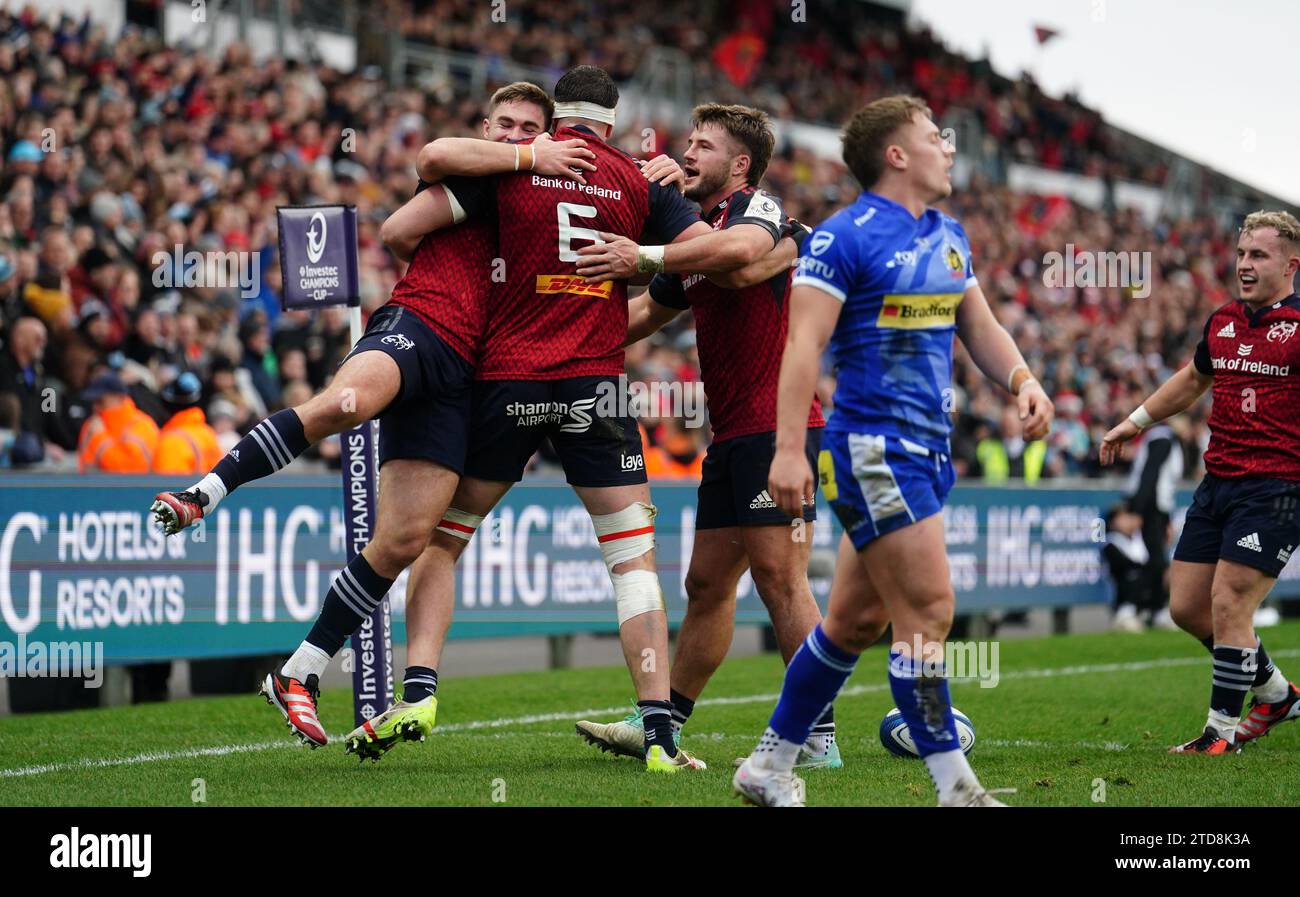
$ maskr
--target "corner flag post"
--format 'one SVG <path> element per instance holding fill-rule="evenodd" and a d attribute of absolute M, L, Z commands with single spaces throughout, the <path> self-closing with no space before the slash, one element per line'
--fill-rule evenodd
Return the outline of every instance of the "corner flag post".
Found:
<path fill-rule="evenodd" d="M 320 205 L 278 208 L 280 259 L 283 283 L 282 308 L 299 310 L 342 305 L 349 306 L 350 344 L 354 347 L 363 334 L 358 281 L 358 261 L 356 211 L 354 206 Z M 378 422 L 369 420 L 341 435 L 343 503 L 347 558 L 350 562 L 373 538 L 378 494 Z M 394 699 L 390 604 L 387 596 L 352 636 L 354 716 L 356 726 L 382 712 Z"/>

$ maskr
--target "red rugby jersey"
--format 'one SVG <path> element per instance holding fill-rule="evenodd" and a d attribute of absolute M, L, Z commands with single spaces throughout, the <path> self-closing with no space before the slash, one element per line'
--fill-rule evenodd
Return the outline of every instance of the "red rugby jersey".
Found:
<path fill-rule="evenodd" d="M 765 282 L 739 290 L 723 288 L 698 275 L 659 275 L 650 283 L 650 296 L 658 303 L 678 309 L 692 308 L 696 322 L 697 344 L 714 442 L 775 430 L 778 378 L 787 333 L 791 272 L 787 271 Z M 749 186 L 720 201 L 704 218 L 716 230 L 742 224 L 756 224 L 769 231 L 775 244 L 791 227 L 778 198 Z M 825 426 L 818 397 L 814 396 L 808 415 L 808 427 Z"/>
<path fill-rule="evenodd" d="M 478 220 L 431 233 L 422 240 L 415 252 L 405 274 L 394 287 L 389 303 L 411 309 L 436 331 L 456 353 L 471 364 L 477 363 L 487 323 L 487 307 L 493 260 L 496 256 L 496 230 L 490 221 Z M 444 183 L 454 186 L 464 179 L 450 178 Z M 416 193 L 429 186 L 422 181 Z"/>
<path fill-rule="evenodd" d="M 547 380 L 596 375 L 617 376 L 624 372 L 624 341 L 628 320 L 626 285 L 622 280 L 589 285 L 576 273 L 577 249 L 596 241 L 597 231 L 612 232 L 646 244 L 668 243 L 700 218 L 694 208 L 673 188 L 650 183 L 641 176 L 637 160 L 600 140 L 588 128 L 563 128 L 554 135 L 555 140 L 582 138 L 596 155 L 597 172 L 586 172 L 587 183 L 525 171 L 471 181 L 473 187 L 456 184 L 452 193 L 471 219 L 496 211 L 499 253 L 502 262 L 500 282 L 492 282 L 487 335 L 476 374 L 479 379 Z"/>
<path fill-rule="evenodd" d="M 1211 438 L 1204 458 L 1207 472 L 1222 477 L 1267 477 L 1300 482 L 1300 333 L 1300 296 L 1294 295 L 1254 312 L 1240 299 L 1224 305 L 1210 315 L 1193 361 L 1200 373 L 1213 376 L 1213 402 L 1209 423 Z"/>

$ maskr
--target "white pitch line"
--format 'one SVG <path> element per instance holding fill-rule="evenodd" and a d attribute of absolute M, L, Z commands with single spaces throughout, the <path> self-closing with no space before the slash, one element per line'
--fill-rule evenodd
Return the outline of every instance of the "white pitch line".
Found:
<path fill-rule="evenodd" d="M 105 768 L 188 759 L 197 759 L 281 748 L 302 748 L 294 741 L 276 741 L 238 744 L 174 751 L 160 751 L 115 758 L 87 758 L 72 762 L 44 764 L 0 770 L 0 779 L 29 777 L 71 770 Z M 1205 656 L 1144 661 L 1011 671 L 1001 674 L 1001 680 L 1037 679 L 1136 671 L 1203 664 Z M 568 712 L 557 712 L 455 723 L 437 727 L 434 734 L 474 731 L 612 715 L 626 712 L 627 705 Z M 772 702 L 778 699 L 779 693 L 762 694 L 701 699 L 696 706 L 717 706 Z M 888 684 L 853 685 L 839 693 L 841 698 L 889 690 Z M 1300 657 L 1300 648 L 1269 652 L 1274 657 Z M 1106 750 L 1121 750 L 1125 747 L 1117 742 L 1097 742 L 1096 747 Z M 1046 742 L 1011 742 L 1007 745 L 1053 746 Z M 341 736 L 331 736 L 331 742 L 341 740 Z M 985 743 L 1001 745 L 1001 742 L 991 741 Z"/>
<path fill-rule="evenodd" d="M 143 753 L 128 757 L 112 758 L 90 758 L 68 763 L 56 763 L 0 770 L 0 778 L 18 778 L 74 769 L 102 768 L 186 759 L 221 756 L 238 753 L 247 753 L 278 748 L 302 746 L 296 742 L 276 741 L 229 745 L 177 751 L 164 751 Z"/>

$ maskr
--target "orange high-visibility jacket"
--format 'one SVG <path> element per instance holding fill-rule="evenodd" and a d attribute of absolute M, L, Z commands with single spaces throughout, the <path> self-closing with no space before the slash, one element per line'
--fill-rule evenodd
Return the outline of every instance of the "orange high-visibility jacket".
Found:
<path fill-rule="evenodd" d="M 153 464 L 153 472 L 161 474 L 205 474 L 213 468 L 223 456 L 215 431 L 207 424 L 202 408 L 194 407 L 177 412 L 162 428 Z"/>
<path fill-rule="evenodd" d="M 82 472 L 96 469 L 111 473 L 149 473 L 159 438 L 159 430 L 153 419 L 136 407 L 133 401 L 127 397 L 120 405 L 91 416 L 82 427 L 79 442 L 79 467 Z"/>

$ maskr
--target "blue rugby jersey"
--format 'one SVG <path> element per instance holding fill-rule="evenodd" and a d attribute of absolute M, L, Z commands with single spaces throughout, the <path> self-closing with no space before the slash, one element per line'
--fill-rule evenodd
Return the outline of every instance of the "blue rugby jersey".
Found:
<path fill-rule="evenodd" d="M 838 379 L 828 431 L 866 432 L 910 440 L 936 452 L 947 453 L 951 426 L 952 354 L 957 309 L 967 287 L 975 283 L 968 238 L 957 220 L 935 209 L 927 209 L 918 220 L 899 203 L 865 191 L 857 199 L 818 227 L 804 245 L 792 285 L 810 285 L 825 291 L 845 304 L 829 344 Z"/>

